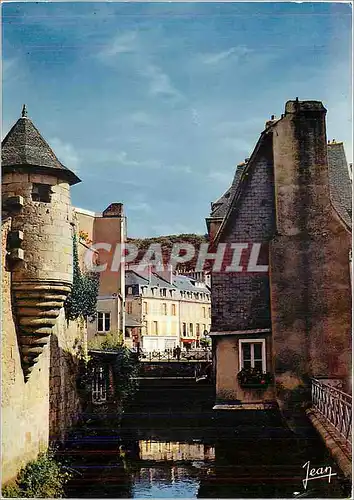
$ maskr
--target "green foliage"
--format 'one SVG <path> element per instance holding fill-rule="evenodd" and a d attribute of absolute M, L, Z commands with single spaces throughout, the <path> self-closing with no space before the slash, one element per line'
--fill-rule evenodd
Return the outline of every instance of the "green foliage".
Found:
<path fill-rule="evenodd" d="M 196 251 L 194 258 L 187 262 L 177 264 L 177 270 L 185 272 L 195 268 L 198 251 L 201 244 L 209 242 L 207 235 L 189 234 L 182 234 L 178 235 L 169 235 L 149 238 L 141 239 L 128 238 L 128 243 L 133 243 L 139 248 L 139 254 L 136 260 L 139 261 L 144 255 L 151 244 L 160 244 L 161 246 L 163 261 L 166 265 L 170 260 L 171 253 L 173 245 L 177 243 L 187 243 L 193 245 Z"/>
<path fill-rule="evenodd" d="M 136 354 L 131 352 L 128 348 L 123 345 L 124 342 L 122 332 L 118 332 L 108 334 L 103 337 L 97 336 L 88 343 L 90 361 L 86 366 L 82 364 L 80 374 L 78 380 L 78 389 L 85 398 L 87 400 L 91 394 L 93 367 L 97 364 L 101 365 L 104 364 L 111 369 L 113 380 L 114 401 L 117 403 L 117 413 L 121 409 L 125 403 L 132 399 L 138 388 L 138 383 L 136 379 L 139 371 L 139 363 Z M 104 356 L 109 352 L 114 352 L 114 355 Z M 91 351 L 102 351 L 98 355 Z"/>
<path fill-rule="evenodd" d="M 25 467 L 20 470 L 15 482 L 6 486 L 2 490 L 2 496 L 6 498 L 62 498 L 64 495 L 64 486 L 72 476 L 68 469 L 55 459 L 52 450 L 39 455 L 37 459 L 28 463 Z"/>
<path fill-rule="evenodd" d="M 118 348 L 117 354 L 114 358 L 112 365 L 114 389 L 115 396 L 121 405 L 123 405 L 131 400 L 134 396 L 138 388 L 138 381 L 133 377 L 138 377 L 138 361 L 136 357 L 129 349 L 124 346 Z"/>
<path fill-rule="evenodd" d="M 128 243 L 133 243 L 137 245 L 139 249 L 144 250 L 148 249 L 151 244 L 158 243 L 162 245 L 162 247 L 166 246 L 170 247 L 175 243 L 190 243 L 198 246 L 202 243 L 208 242 L 207 235 L 201 235 L 195 234 L 189 233 L 191 234 L 169 235 L 161 236 L 157 237 L 145 238 L 128 238 Z"/>
<path fill-rule="evenodd" d="M 84 318 L 94 316 L 96 313 L 96 308 L 99 285 L 99 275 L 95 272 L 89 272 L 83 273 L 80 268 L 79 262 L 77 237 L 75 233 L 73 236 L 73 283 L 71 292 L 68 297 L 65 304 L 66 315 L 68 319 L 73 320 L 80 317 Z"/>
<path fill-rule="evenodd" d="M 107 351 L 114 351 L 122 347 L 124 343 L 123 336 L 122 332 L 111 332 L 103 336 L 97 335 L 92 339 L 88 343 L 88 349 L 100 350 Z"/>
<path fill-rule="evenodd" d="M 209 338 L 201 338 L 199 342 L 201 347 L 206 348 L 211 346 L 211 339 Z"/>

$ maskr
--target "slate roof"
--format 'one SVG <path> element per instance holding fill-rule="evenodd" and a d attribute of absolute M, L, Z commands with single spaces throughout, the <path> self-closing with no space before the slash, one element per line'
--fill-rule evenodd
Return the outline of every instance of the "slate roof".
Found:
<path fill-rule="evenodd" d="M 22 117 L 17 120 L 2 142 L 2 168 L 4 172 L 12 171 L 17 167 L 33 169 L 37 171 L 50 173 L 66 180 L 72 185 L 80 182 L 80 179 L 71 171 L 60 162 L 53 151 L 32 122 L 26 115 L 25 108 Z"/>
<path fill-rule="evenodd" d="M 328 158 L 329 176 L 330 194 L 333 205 L 339 215 L 350 228 L 352 224 L 352 192 L 348 166 L 345 154 L 344 147 L 342 142 L 338 143 L 334 142 L 328 144 Z"/>
<path fill-rule="evenodd" d="M 173 283 L 177 289 L 184 291 L 201 292 L 209 292 L 209 291 L 208 287 L 204 284 L 200 283 L 197 287 L 195 284 L 195 280 L 187 276 L 181 275 L 174 275 L 173 278 Z"/>
<path fill-rule="evenodd" d="M 342 142 L 328 143 L 328 170 L 329 176 L 330 198 L 335 209 L 346 225 L 351 229 L 352 223 L 352 186 L 350 178 L 349 170 L 345 154 L 344 147 Z M 213 203 L 210 218 L 220 218 L 224 219 L 234 198 L 239 185 L 241 176 L 248 164 L 242 164 L 237 167 L 232 185 L 217 202 Z M 261 135 L 260 141 L 263 139 Z"/>
<path fill-rule="evenodd" d="M 156 273 L 152 272 L 151 275 L 150 284 L 147 277 L 147 273 L 143 272 L 141 275 L 139 271 L 128 269 L 125 273 L 125 280 L 126 286 L 132 286 L 138 284 L 142 286 L 155 287 L 171 289 L 176 289 L 184 291 L 201 292 L 209 292 L 208 286 L 200 284 L 195 285 L 195 280 L 190 277 L 182 275 L 173 275 L 172 284 L 165 280 Z"/>
<path fill-rule="evenodd" d="M 154 272 L 151 273 L 150 278 L 150 283 L 148 277 L 148 271 L 140 271 L 130 269 L 125 271 L 125 278 L 126 286 L 131 286 L 136 284 L 140 284 L 142 286 L 156 287 L 165 288 L 170 288 L 174 289 L 176 287 L 164 279 Z"/>
<path fill-rule="evenodd" d="M 130 286 L 138 284 L 144 286 L 148 286 L 148 279 L 145 278 L 136 273 L 135 271 L 131 270 L 126 270 L 125 273 L 125 284 L 126 286 Z"/>
<path fill-rule="evenodd" d="M 246 165 L 245 163 L 237 166 L 232 184 L 229 188 L 216 202 L 212 203 L 212 208 L 210 218 L 222 218 L 226 216 L 227 210 L 232 199 L 235 193 L 240 180 L 241 176 Z"/>

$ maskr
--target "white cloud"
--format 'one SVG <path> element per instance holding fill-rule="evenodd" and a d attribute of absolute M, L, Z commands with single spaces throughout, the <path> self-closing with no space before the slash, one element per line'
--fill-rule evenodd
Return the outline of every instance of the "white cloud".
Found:
<path fill-rule="evenodd" d="M 145 112 L 143 111 L 137 111 L 133 113 L 130 116 L 131 121 L 137 124 L 142 125 L 155 125 L 156 123 L 155 119 L 153 118 Z"/>
<path fill-rule="evenodd" d="M 127 153 L 125 151 L 121 151 L 115 155 L 114 160 L 121 164 L 126 166 L 137 167 L 142 167 L 152 169 L 156 169 L 161 168 L 162 164 L 158 161 L 153 159 L 147 160 L 142 160 L 140 161 L 129 158 Z"/>
<path fill-rule="evenodd" d="M 151 47 L 151 34 L 142 34 L 137 31 L 130 31 L 125 33 L 117 35 L 108 43 L 104 49 L 97 54 L 98 58 L 110 66 L 115 65 L 120 55 L 129 54 L 130 56 L 128 64 L 129 69 L 139 76 L 145 78 L 148 82 L 148 90 L 151 95 L 156 96 L 164 96 L 176 98 L 180 98 L 181 94 L 174 86 L 168 74 L 165 73 L 162 68 L 152 61 L 156 55 L 156 44 Z"/>
<path fill-rule="evenodd" d="M 172 165 L 168 167 L 168 170 L 179 173 L 190 174 L 192 173 L 192 169 L 190 166 L 186 165 Z"/>
<path fill-rule="evenodd" d="M 110 42 L 98 55 L 101 59 L 110 59 L 115 57 L 121 54 L 132 53 L 138 51 L 138 40 L 137 33 L 132 31 L 120 34 L 113 38 Z"/>
<path fill-rule="evenodd" d="M 17 63 L 17 59 L 15 58 L 6 58 L 8 59 L 3 58 L 2 62 L 2 66 L 3 80 L 7 79 L 8 77 L 14 75 L 12 74 L 16 71 Z"/>
<path fill-rule="evenodd" d="M 198 111 L 194 108 L 191 109 L 192 115 L 192 120 L 195 125 L 200 126 L 200 117 Z"/>
<path fill-rule="evenodd" d="M 149 91 L 153 96 L 159 95 L 163 95 L 172 97 L 176 98 L 180 98 L 181 94 L 173 85 L 169 76 L 157 65 L 148 63 L 142 70 L 142 75 L 148 79 L 149 83 Z"/>
<path fill-rule="evenodd" d="M 232 57 L 232 59 L 239 58 L 249 54 L 253 51 L 245 46 L 239 46 L 235 47 L 232 47 L 228 50 L 222 51 L 216 53 L 212 53 L 202 54 L 201 59 L 203 64 L 210 65 L 214 65 L 219 63 Z"/>
<path fill-rule="evenodd" d="M 227 183 L 231 184 L 232 180 L 232 172 L 231 172 L 212 171 L 208 173 L 207 178 L 213 181 L 215 181 L 223 184 L 227 184 Z"/>
<path fill-rule="evenodd" d="M 79 171 L 79 167 L 81 162 L 81 159 L 78 153 L 73 146 L 69 143 L 65 143 L 59 138 L 50 139 L 49 143 L 59 160 L 68 168 L 76 173 L 80 172 Z"/>
<path fill-rule="evenodd" d="M 221 142 L 224 147 L 228 148 L 237 153 L 244 153 L 251 154 L 252 150 L 253 150 L 252 146 L 249 142 L 245 140 L 240 137 L 225 137 L 221 139 Z"/>
<path fill-rule="evenodd" d="M 150 213 L 152 212 L 152 208 L 148 203 L 144 202 L 137 202 L 135 203 L 128 203 L 127 206 L 127 211 L 137 211 L 146 213 Z"/>
<path fill-rule="evenodd" d="M 215 124 L 213 131 L 218 134 L 221 135 L 237 134 L 246 130 L 250 130 L 253 131 L 258 129 L 260 132 L 265 122 L 265 117 L 261 116 L 247 116 L 238 121 L 231 120 L 221 121 Z"/>
<path fill-rule="evenodd" d="M 186 234 L 199 232 L 195 230 L 197 229 L 178 223 L 172 223 L 170 224 L 156 224 L 151 226 L 150 228 L 155 235 L 155 236 L 159 236 L 175 234 Z"/>

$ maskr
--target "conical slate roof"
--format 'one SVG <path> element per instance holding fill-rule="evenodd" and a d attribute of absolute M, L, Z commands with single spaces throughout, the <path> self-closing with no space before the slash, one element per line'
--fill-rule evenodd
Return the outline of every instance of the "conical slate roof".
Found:
<path fill-rule="evenodd" d="M 78 183 L 80 179 L 60 162 L 53 151 L 32 122 L 27 116 L 27 112 L 24 105 L 21 117 L 17 121 L 5 137 L 2 143 L 2 168 L 3 172 L 9 172 L 19 167 L 29 169 L 34 171 L 47 172 L 66 180 L 71 185 Z"/>

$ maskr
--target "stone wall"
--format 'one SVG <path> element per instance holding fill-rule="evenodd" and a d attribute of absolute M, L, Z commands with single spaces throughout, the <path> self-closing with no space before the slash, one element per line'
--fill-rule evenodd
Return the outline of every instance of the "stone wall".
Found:
<path fill-rule="evenodd" d="M 35 458 L 40 450 L 45 450 L 48 445 L 49 411 L 49 346 L 45 347 L 41 356 L 29 380 L 25 384 L 15 326 L 12 313 L 11 288 L 11 273 L 6 270 L 5 262 L 6 254 L 5 250 L 7 236 L 11 223 L 11 219 L 3 221 L 2 228 L 2 333 L 2 348 L 1 352 L 2 360 L 2 416 L 2 482 L 5 483 L 13 478 L 17 473 L 20 467 L 30 460 Z"/>
<path fill-rule="evenodd" d="M 72 210 L 70 200 L 70 189 L 68 184 L 51 175 L 41 175 L 33 173 L 26 175 L 22 173 L 5 173 L 2 179 L 2 196 L 9 196 L 21 195 L 24 199 L 24 207 L 12 218 L 12 231 L 20 230 L 24 232 L 24 239 L 22 245 L 25 254 L 24 261 L 17 266 L 13 274 L 13 281 L 34 280 L 46 280 L 72 283 L 72 231 L 70 223 L 72 222 Z M 50 203 L 33 202 L 31 196 L 33 183 L 51 185 L 52 193 Z"/>
<path fill-rule="evenodd" d="M 67 431 L 79 419 L 81 407 L 76 388 L 77 355 L 81 345 L 85 350 L 86 338 L 85 326 L 75 322 L 66 323 L 63 309 L 61 309 L 51 336 L 50 343 L 45 346 L 26 383 L 21 363 L 20 350 L 13 315 L 13 307 L 11 295 L 11 274 L 6 265 L 6 247 L 7 235 L 11 227 L 11 218 L 2 221 L 2 321 L 1 329 L 2 335 L 2 411 L 2 483 L 4 484 L 14 478 L 22 466 L 37 456 L 40 451 L 46 450 L 50 441 L 63 440 Z"/>
<path fill-rule="evenodd" d="M 277 232 L 270 248 L 270 264 L 273 343 L 277 381 L 292 391 L 302 384 L 304 375 L 351 379 L 351 292 L 349 266 L 350 233 L 339 218 L 331 203 L 329 190 L 325 110 L 320 102 L 295 103 L 288 102 L 285 117 L 277 123 L 273 134 Z"/>
<path fill-rule="evenodd" d="M 87 354 L 87 343 L 86 326 L 84 320 L 80 320 L 67 322 L 65 318 L 64 309 L 62 309 L 50 339 L 50 370 L 49 393 L 49 410 L 50 414 L 49 423 L 49 438 L 51 442 L 63 442 L 67 435 L 68 430 L 78 421 L 82 411 L 82 401 L 80 401 L 77 390 L 77 380 L 80 356 Z"/>

